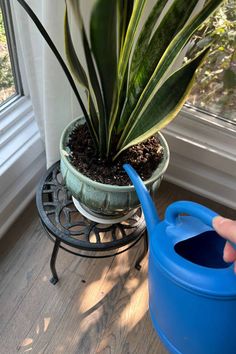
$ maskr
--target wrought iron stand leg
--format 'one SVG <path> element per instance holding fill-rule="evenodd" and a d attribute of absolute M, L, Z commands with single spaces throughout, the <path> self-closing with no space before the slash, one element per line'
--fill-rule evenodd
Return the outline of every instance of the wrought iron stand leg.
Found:
<path fill-rule="evenodd" d="M 143 251 L 139 257 L 135 264 L 135 268 L 138 270 L 142 269 L 141 268 L 141 264 L 140 264 L 142 260 L 143 260 L 146 255 L 148 251 L 148 237 L 147 230 L 144 231 L 143 239 L 144 243 L 144 247 Z"/>
<path fill-rule="evenodd" d="M 54 246 L 50 262 L 50 268 L 53 276 L 50 280 L 50 281 L 54 286 L 58 281 L 59 279 L 57 274 L 55 265 L 57 257 L 60 244 L 60 241 L 56 240 Z"/>

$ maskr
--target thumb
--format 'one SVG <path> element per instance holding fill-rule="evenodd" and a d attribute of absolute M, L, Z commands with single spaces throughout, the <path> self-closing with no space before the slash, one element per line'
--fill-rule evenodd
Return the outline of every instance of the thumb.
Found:
<path fill-rule="evenodd" d="M 222 216 L 218 216 L 213 219 L 213 226 L 217 233 L 228 240 L 234 243 L 236 243 L 236 221 L 231 220 L 226 218 L 220 217 Z"/>

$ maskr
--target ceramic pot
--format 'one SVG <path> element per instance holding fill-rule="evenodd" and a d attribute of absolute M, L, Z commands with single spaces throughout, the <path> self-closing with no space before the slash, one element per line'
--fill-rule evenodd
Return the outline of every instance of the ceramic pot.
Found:
<path fill-rule="evenodd" d="M 116 219 L 126 215 L 132 210 L 140 206 L 140 204 L 133 185 L 127 186 L 119 186 L 99 183 L 89 178 L 82 174 L 71 164 L 69 156 L 70 150 L 67 145 L 70 134 L 78 124 L 84 124 L 84 118 L 77 118 L 66 127 L 62 135 L 60 143 L 61 165 L 61 172 L 67 188 L 71 191 L 72 195 L 83 207 L 86 210 L 93 214 Z M 162 177 L 168 166 L 169 160 L 169 149 L 166 141 L 162 134 L 158 133 L 158 137 L 164 149 L 164 155 L 162 161 L 149 179 L 144 182 L 147 188 L 152 194 L 156 192 L 161 182 Z"/>

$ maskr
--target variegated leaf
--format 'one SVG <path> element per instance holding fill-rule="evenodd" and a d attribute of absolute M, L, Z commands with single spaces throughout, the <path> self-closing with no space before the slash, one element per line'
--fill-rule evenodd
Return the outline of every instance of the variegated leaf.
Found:
<path fill-rule="evenodd" d="M 171 75 L 163 85 L 155 94 L 145 110 L 141 114 L 137 120 L 128 122 L 123 135 L 118 145 L 120 149 L 118 154 L 122 151 L 130 146 L 137 144 L 151 136 L 164 127 L 175 117 L 183 105 L 192 87 L 196 70 L 201 63 L 206 54 L 209 49 L 205 49 L 204 51 L 173 74 Z"/>

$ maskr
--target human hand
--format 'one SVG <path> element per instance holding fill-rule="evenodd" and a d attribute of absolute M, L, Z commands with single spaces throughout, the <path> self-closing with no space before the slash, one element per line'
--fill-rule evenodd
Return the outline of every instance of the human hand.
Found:
<path fill-rule="evenodd" d="M 235 221 L 221 217 L 222 216 L 218 216 L 213 219 L 213 226 L 216 231 L 219 235 L 232 242 L 236 244 L 236 221 Z M 234 270 L 236 274 L 236 251 L 229 242 L 227 242 L 224 249 L 224 255 L 223 255 L 225 262 L 234 262 Z"/>

